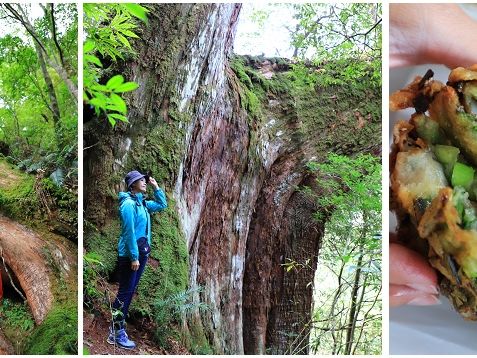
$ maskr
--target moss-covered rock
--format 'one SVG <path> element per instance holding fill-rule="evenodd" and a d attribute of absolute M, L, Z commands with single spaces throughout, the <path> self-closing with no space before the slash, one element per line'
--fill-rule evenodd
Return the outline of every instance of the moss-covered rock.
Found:
<path fill-rule="evenodd" d="M 0 208 L 4 214 L 12 218 L 25 221 L 37 217 L 39 206 L 34 190 L 35 178 L 32 176 L 21 172 L 12 165 L 0 159 Z"/>

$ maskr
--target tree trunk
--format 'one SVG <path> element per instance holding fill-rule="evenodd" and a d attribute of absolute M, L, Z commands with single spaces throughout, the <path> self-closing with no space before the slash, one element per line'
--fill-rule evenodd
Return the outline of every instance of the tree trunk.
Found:
<path fill-rule="evenodd" d="M 311 220 L 317 207 L 296 189 L 301 184 L 313 185 L 314 179 L 306 173 L 305 164 L 313 157 L 319 161 L 326 158 L 327 152 L 356 153 L 380 139 L 380 116 L 369 118 L 369 128 L 359 130 L 353 114 L 361 100 L 347 92 L 334 89 L 320 89 L 304 98 L 283 91 L 279 94 L 268 91 L 260 105 L 260 115 L 244 110 L 247 92 L 230 65 L 235 28 L 241 4 L 153 4 L 149 16 L 149 23 L 141 29 L 140 39 L 134 44 L 139 58 L 118 65 L 117 72 L 139 84 L 139 89 L 127 95 L 129 124 L 118 123 L 113 130 L 105 119 L 93 119 L 85 123 L 84 187 L 85 219 L 99 228 L 108 226 L 116 219 L 117 205 L 114 193 L 124 188 L 123 176 L 132 169 L 151 170 L 169 195 L 171 208 L 177 213 L 189 253 L 189 288 L 203 287 L 193 297 L 194 302 L 205 302 L 209 309 L 194 312 L 187 317 L 186 329 L 192 335 L 202 335 L 217 354 L 266 353 L 286 353 L 291 345 L 305 354 L 312 306 L 312 282 L 324 223 Z M 338 114 L 326 106 L 333 106 L 337 97 L 352 98 L 355 102 Z M 307 265 L 299 272 L 283 272 L 287 257 Z M 92 240 L 97 231 L 86 231 L 86 247 Z"/>
<path fill-rule="evenodd" d="M 280 225 L 279 240 L 280 245 L 276 250 L 276 256 L 281 261 L 275 264 L 271 278 L 271 306 L 268 316 L 266 347 L 269 354 L 308 354 L 309 328 L 311 322 L 314 274 L 316 269 L 319 252 L 319 247 L 324 230 L 324 220 L 319 222 L 312 216 L 319 209 L 314 200 L 303 193 L 294 191 L 290 199 Z M 299 266 L 287 272 L 281 265 L 288 259 L 298 262 Z M 314 176 L 308 176 L 300 185 L 316 188 L 316 182 Z M 246 309 L 247 314 L 251 313 Z"/>
<path fill-rule="evenodd" d="M 51 110 L 53 118 L 56 140 L 58 147 L 62 147 L 61 130 L 61 116 L 57 98 L 54 86 L 50 75 L 49 75 L 44 56 L 42 51 L 40 47 L 36 41 L 33 41 L 40 65 L 41 69 L 47 88 L 49 99 L 49 106 L 48 106 Z"/>

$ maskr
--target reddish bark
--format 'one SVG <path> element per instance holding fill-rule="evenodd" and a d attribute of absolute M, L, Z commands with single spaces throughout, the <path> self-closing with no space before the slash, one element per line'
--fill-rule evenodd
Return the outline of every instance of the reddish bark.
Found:
<path fill-rule="evenodd" d="M 263 120 L 273 119 L 280 125 L 273 131 L 245 111 L 238 92 L 241 88 L 235 75 L 228 67 L 236 22 L 241 6 L 237 4 L 155 4 L 149 22 L 136 46 L 140 58 L 125 64 L 125 76 L 141 85 L 128 99 L 130 125 L 119 124 L 114 132 L 100 123 L 86 123 L 87 146 L 99 144 L 85 155 L 85 206 L 86 218 L 99 226 L 115 215 L 113 199 L 96 183 L 111 182 L 110 178 L 145 152 L 151 161 L 161 161 L 160 157 L 149 149 L 147 134 L 181 120 L 172 116 L 184 115 L 187 119 L 180 123 L 185 134 L 180 163 L 172 171 L 165 185 L 174 188 L 174 199 L 189 249 L 189 287 L 203 286 L 205 291 L 194 296 L 194 302 L 205 302 L 209 309 L 189 316 L 188 327 L 191 332 L 203 332 L 215 353 L 230 354 L 255 353 L 285 353 L 291 344 L 290 338 L 283 339 L 282 332 L 308 335 L 305 326 L 311 315 L 311 286 L 323 225 L 310 219 L 316 207 L 297 192 L 296 186 L 302 183 L 313 184 L 313 178 L 305 176 L 305 164 L 317 150 L 315 133 L 302 133 L 302 120 L 297 113 L 295 99 L 284 94 L 282 98 L 272 94 L 265 100 Z M 343 120 L 330 144 L 323 144 L 320 158 L 326 157 L 326 150 L 333 151 L 335 144 L 348 148 L 360 147 L 352 137 L 345 143 L 338 134 L 347 135 L 342 126 L 355 131 L 354 124 Z M 285 274 L 282 265 L 287 257 L 302 262 L 311 259 L 306 270 Z M 326 118 L 318 136 L 325 143 L 328 123 Z M 118 191 L 122 178 L 115 178 L 111 191 Z"/>

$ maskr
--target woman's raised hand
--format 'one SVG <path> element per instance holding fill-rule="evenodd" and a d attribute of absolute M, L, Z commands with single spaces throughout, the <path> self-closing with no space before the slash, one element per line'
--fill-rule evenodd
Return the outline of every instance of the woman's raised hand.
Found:
<path fill-rule="evenodd" d="M 155 188 L 153 189 L 158 189 L 159 187 L 155 179 L 151 177 L 149 177 L 149 183 Z"/>

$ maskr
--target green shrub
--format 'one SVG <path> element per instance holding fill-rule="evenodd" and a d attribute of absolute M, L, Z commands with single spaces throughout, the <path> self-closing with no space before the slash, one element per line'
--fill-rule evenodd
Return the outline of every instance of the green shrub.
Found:
<path fill-rule="evenodd" d="M 15 302 L 6 298 L 1 301 L 0 310 L 0 317 L 2 322 L 1 326 L 11 328 L 15 330 L 19 330 L 23 332 L 27 332 L 31 330 L 34 326 L 34 322 L 33 317 L 26 302 L 22 303 Z"/>

